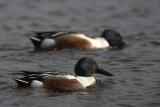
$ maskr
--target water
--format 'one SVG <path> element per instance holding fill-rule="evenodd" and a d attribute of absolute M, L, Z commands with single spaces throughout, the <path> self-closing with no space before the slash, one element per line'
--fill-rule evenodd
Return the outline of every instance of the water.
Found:
<path fill-rule="evenodd" d="M 160 107 L 160 47 L 160 17 L 159 10 L 160 0 L 82 0 L 13 0 L 15 1 L 7 0 L 1 0 L 0 4 L 0 66 L 0 107 L 42 107 L 46 106 L 49 107 L 53 106 L 58 107 L 90 107 L 88 106 L 97 107 Z M 96 85 L 83 91 L 70 93 L 54 93 L 48 92 L 44 89 L 17 89 L 16 84 L 11 78 L 17 76 L 16 73 L 22 70 L 40 71 L 59 71 L 73 73 L 73 69 L 74 65 L 78 59 L 85 56 L 90 56 L 97 60 L 97 62 L 107 70 L 111 72 L 115 75 L 115 79 L 111 79 L 100 75 L 94 75 L 98 80 Z M 92 36 L 100 34 L 104 28 L 112 28 L 118 30 L 122 35 L 127 45 L 127 47 L 121 50 L 99 50 L 95 51 L 65 50 L 58 52 L 33 52 L 33 47 L 31 43 L 25 35 L 31 31 L 54 30 L 74 30 L 82 32 Z"/>

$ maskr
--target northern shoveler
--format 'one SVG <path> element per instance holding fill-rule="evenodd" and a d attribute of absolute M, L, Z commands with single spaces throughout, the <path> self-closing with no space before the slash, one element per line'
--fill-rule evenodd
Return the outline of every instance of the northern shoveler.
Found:
<path fill-rule="evenodd" d="M 56 32 L 52 31 L 48 32 L 34 32 L 30 34 L 29 33 L 29 37 L 35 47 L 35 49 L 55 50 L 59 50 L 68 48 L 75 49 L 103 49 L 108 47 L 112 47 L 121 48 L 124 46 L 124 42 L 122 40 L 122 36 L 117 31 L 109 29 L 106 30 L 105 29 L 99 37 L 97 37 L 93 38 L 89 37 L 82 33 L 72 32 Z"/>
<path fill-rule="evenodd" d="M 95 60 L 91 59 L 93 58 L 84 57 L 79 60 L 75 66 L 75 73 L 76 75 L 69 74 L 65 73 L 60 73 L 54 72 L 56 73 L 51 72 L 47 72 L 43 73 L 39 72 L 35 72 L 23 71 L 21 74 L 24 76 L 21 78 L 14 78 L 14 79 L 18 85 L 18 86 L 27 87 L 42 87 L 56 91 L 76 91 L 84 89 L 87 87 L 92 85 L 95 84 L 96 81 L 94 77 L 93 76 L 94 73 L 97 73 L 112 77 L 114 75 L 99 67 Z"/>

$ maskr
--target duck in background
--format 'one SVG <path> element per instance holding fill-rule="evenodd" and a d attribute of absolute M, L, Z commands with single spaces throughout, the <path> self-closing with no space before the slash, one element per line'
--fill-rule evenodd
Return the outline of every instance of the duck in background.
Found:
<path fill-rule="evenodd" d="M 74 75 L 66 73 L 48 72 L 43 72 L 45 73 L 39 72 L 24 71 L 20 74 L 24 77 L 20 78 L 14 78 L 14 80 L 17 84 L 18 86 L 23 87 L 43 87 L 47 89 L 50 89 L 57 92 L 74 91 L 76 91 L 84 89 L 95 84 L 96 82 L 95 76 L 94 78 L 93 75 L 95 73 L 101 74 L 107 76 L 113 77 L 114 75 L 103 69 L 104 68 L 99 67 L 95 60 L 94 60 L 91 58 L 87 57 L 83 57 L 76 63 L 75 68 L 75 74 L 77 75 Z"/>
<path fill-rule="evenodd" d="M 102 33 L 99 37 L 95 37 L 93 38 L 86 35 L 82 33 L 74 32 L 60 32 L 56 31 L 40 32 L 32 32 L 32 33 L 28 35 L 35 48 L 35 49 L 42 50 L 53 50 L 57 51 L 63 49 L 102 49 L 110 47 L 117 48 L 122 48 L 124 47 L 124 43 L 122 39 L 122 36 L 116 31 L 111 29 L 107 29 L 102 32 Z"/>

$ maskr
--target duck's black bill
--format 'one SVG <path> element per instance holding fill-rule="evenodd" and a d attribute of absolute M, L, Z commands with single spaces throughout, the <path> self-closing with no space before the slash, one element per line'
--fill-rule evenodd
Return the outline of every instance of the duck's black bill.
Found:
<path fill-rule="evenodd" d="M 112 76 L 110 77 L 115 76 L 102 68 L 98 67 L 97 66 L 96 73 L 101 74 L 108 76 Z"/>

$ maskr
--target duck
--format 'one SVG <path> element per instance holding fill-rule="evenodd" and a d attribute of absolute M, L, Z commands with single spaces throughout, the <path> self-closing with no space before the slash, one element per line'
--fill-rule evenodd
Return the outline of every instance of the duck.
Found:
<path fill-rule="evenodd" d="M 120 33 L 112 29 L 105 29 L 101 34 L 100 36 L 96 37 L 91 37 L 86 35 L 82 33 L 76 32 L 58 31 L 34 32 L 33 32 L 27 35 L 34 46 L 35 49 L 40 50 L 52 50 L 57 51 L 63 49 L 85 49 L 83 50 L 90 49 L 103 49 L 111 47 L 114 48 L 123 48 L 125 43 L 123 42 L 122 37 Z"/>
<path fill-rule="evenodd" d="M 111 73 L 105 70 L 99 66 L 98 65 L 94 59 L 89 57 L 84 57 L 80 59 L 79 59 L 75 65 L 74 70 L 75 74 L 71 74 L 63 72 L 44 72 L 26 71 L 21 71 L 20 75 L 24 77 L 17 78 L 13 78 L 13 79 L 17 84 L 18 87 L 33 87 L 31 88 L 38 87 L 42 87 L 46 89 L 52 90 L 58 92 L 66 92 L 77 91 L 85 89 L 90 86 L 94 85 L 96 82 L 96 80 L 93 74 L 96 73 L 110 77 L 111 77 L 115 76 Z"/>

